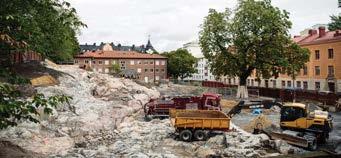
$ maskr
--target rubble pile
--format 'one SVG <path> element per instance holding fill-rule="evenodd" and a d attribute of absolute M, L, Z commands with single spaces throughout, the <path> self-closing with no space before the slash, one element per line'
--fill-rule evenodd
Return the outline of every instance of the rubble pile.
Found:
<path fill-rule="evenodd" d="M 114 141 L 114 136 L 113 132 L 122 121 L 126 117 L 131 115 L 140 109 L 151 98 L 155 98 L 159 96 L 158 91 L 141 86 L 130 80 L 115 78 L 108 75 L 95 73 L 82 70 L 74 66 L 53 67 L 64 74 L 58 78 L 60 84 L 53 86 L 37 88 L 38 92 L 48 96 L 58 94 L 65 94 L 74 97 L 70 105 L 64 105 L 57 108 L 50 117 L 41 116 L 41 124 L 36 124 L 23 122 L 16 127 L 12 127 L 0 132 L 0 137 L 13 142 L 27 150 L 47 155 L 56 154 L 66 154 L 71 148 L 78 147 L 90 148 L 99 144 L 109 144 Z"/>
<path fill-rule="evenodd" d="M 149 89 L 145 87 L 141 86 L 130 80 L 115 78 L 108 75 L 85 71 L 73 66 L 61 66 L 52 68 L 64 73 L 58 79 L 60 83 L 59 85 L 37 88 L 37 91 L 46 95 L 64 94 L 74 97 L 70 105 L 64 105 L 60 106 L 54 111 L 52 116 L 40 116 L 41 122 L 37 124 L 25 122 L 21 123 L 16 127 L 9 128 L 0 132 L 0 137 L 10 141 L 26 150 L 39 155 L 43 155 L 51 157 L 170 157 L 203 157 L 214 156 L 237 157 L 253 157 L 266 156 L 267 153 L 264 147 L 265 142 L 269 141 L 268 137 L 264 135 L 253 135 L 244 131 L 238 127 L 234 126 L 235 131 L 214 133 L 210 135 L 210 138 L 206 141 L 185 142 L 179 141 L 168 119 L 161 120 L 157 119 L 147 122 L 143 119 L 144 115 L 141 109 L 146 102 L 151 98 L 155 98 L 160 95 L 159 90 L 167 91 L 167 84 L 157 90 L 155 88 Z M 178 91 L 171 86 L 170 89 L 177 93 L 183 93 Z"/>

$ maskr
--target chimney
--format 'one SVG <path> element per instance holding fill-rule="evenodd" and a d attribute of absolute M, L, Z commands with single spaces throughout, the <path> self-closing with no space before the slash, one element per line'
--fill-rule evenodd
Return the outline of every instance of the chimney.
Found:
<path fill-rule="evenodd" d="M 308 32 L 309 36 L 316 34 L 317 34 L 317 30 L 311 29 L 310 28 Z"/>
<path fill-rule="evenodd" d="M 326 31 L 325 27 L 322 26 L 318 28 L 319 33 L 319 37 L 321 37 L 325 36 L 326 32 Z"/>

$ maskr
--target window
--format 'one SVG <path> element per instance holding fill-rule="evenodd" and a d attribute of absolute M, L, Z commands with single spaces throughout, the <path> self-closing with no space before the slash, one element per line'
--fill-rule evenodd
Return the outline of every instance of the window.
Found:
<path fill-rule="evenodd" d="M 254 86 L 254 79 L 251 79 L 251 86 Z"/>
<path fill-rule="evenodd" d="M 105 68 L 105 73 L 109 73 L 109 69 L 107 68 Z"/>
<path fill-rule="evenodd" d="M 161 61 L 161 65 L 165 65 L 165 61 Z"/>
<path fill-rule="evenodd" d="M 161 69 L 161 72 L 164 72 L 165 70 L 166 69 Z"/>
<path fill-rule="evenodd" d="M 134 63 L 135 65 L 134 60 L 130 60 L 130 65 L 134 65 Z"/>
<path fill-rule="evenodd" d="M 296 81 L 297 87 L 297 88 L 301 88 L 301 81 Z"/>
<path fill-rule="evenodd" d="M 328 76 L 334 76 L 334 67 L 332 66 L 328 66 Z"/>
<path fill-rule="evenodd" d="M 229 84 L 231 84 L 231 78 L 229 78 L 228 81 Z"/>
<path fill-rule="evenodd" d="M 275 84 L 277 84 L 276 81 L 276 80 L 271 81 L 273 82 L 273 88 L 276 88 L 277 85 Z"/>
<path fill-rule="evenodd" d="M 102 72 L 102 68 L 98 68 L 97 72 L 98 70 L 98 72 Z"/>
<path fill-rule="evenodd" d="M 159 69 L 155 69 L 155 72 L 159 72 Z"/>
<path fill-rule="evenodd" d="M 287 81 L 287 86 L 290 87 L 291 87 L 291 81 Z"/>
<path fill-rule="evenodd" d="M 74 60 L 74 64 L 75 62 L 77 65 L 78 61 L 79 60 Z"/>
<path fill-rule="evenodd" d="M 320 66 L 315 66 L 315 75 L 318 76 L 320 75 Z"/>
<path fill-rule="evenodd" d="M 92 64 L 96 64 L 96 61 L 94 60 L 92 60 Z"/>
<path fill-rule="evenodd" d="M 308 70 L 306 65 L 304 65 L 303 70 L 303 75 L 307 75 L 308 74 Z"/>
<path fill-rule="evenodd" d="M 148 72 L 148 69 L 145 69 L 145 72 Z"/>
<path fill-rule="evenodd" d="M 247 79 L 247 85 L 250 85 L 250 79 Z"/>
<path fill-rule="evenodd" d="M 148 61 L 146 60 L 145 59 L 144 64 L 148 64 Z"/>
<path fill-rule="evenodd" d="M 315 60 L 319 60 L 320 58 L 320 51 L 319 50 L 315 50 Z"/>
<path fill-rule="evenodd" d="M 328 59 L 333 59 L 334 58 L 334 54 L 333 49 L 328 49 Z"/>
<path fill-rule="evenodd" d="M 304 90 L 308 89 L 308 82 L 307 81 L 303 81 L 303 89 L 306 89 Z"/>
<path fill-rule="evenodd" d="M 206 76 L 208 76 L 208 73 L 203 74 Z"/>
<path fill-rule="evenodd" d="M 142 63 L 139 59 L 137 62 L 138 64 L 142 64 Z"/>
<path fill-rule="evenodd" d="M 116 60 L 112 60 L 112 64 L 116 64 Z"/>
<path fill-rule="evenodd" d="M 265 81 L 265 86 L 267 89 L 269 84 L 267 83 L 270 81 L 266 80 Z"/>
<path fill-rule="evenodd" d="M 286 82 L 284 81 L 282 81 L 282 87 L 284 88 L 286 86 Z"/>
<path fill-rule="evenodd" d="M 87 60 L 85 60 L 85 63 L 88 64 L 90 62 Z"/>
<path fill-rule="evenodd" d="M 150 64 L 154 64 L 154 62 L 152 61 L 150 61 Z"/>
<path fill-rule="evenodd" d="M 315 82 L 315 90 L 319 90 L 320 88 L 320 82 Z"/>
<path fill-rule="evenodd" d="M 157 61 L 159 60 L 155 61 L 155 65 L 159 65 L 159 61 Z"/>
<path fill-rule="evenodd" d="M 98 62 L 99 65 L 103 64 L 103 62 L 104 61 L 100 60 Z"/>
<path fill-rule="evenodd" d="M 137 71 L 139 73 L 141 73 L 141 68 L 138 68 Z"/>
<path fill-rule="evenodd" d="M 105 60 L 105 65 L 109 65 L 109 60 Z"/>
<path fill-rule="evenodd" d="M 154 70 L 155 69 L 150 69 L 150 72 L 153 72 Z"/>

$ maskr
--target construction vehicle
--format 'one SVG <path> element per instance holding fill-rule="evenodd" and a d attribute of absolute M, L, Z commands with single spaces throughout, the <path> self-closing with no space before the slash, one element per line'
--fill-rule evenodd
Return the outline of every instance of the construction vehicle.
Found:
<path fill-rule="evenodd" d="M 332 122 L 332 117 L 326 111 L 322 111 L 322 109 L 315 105 L 310 104 L 294 103 L 286 103 L 281 105 L 279 102 L 274 103 L 281 108 L 280 115 L 280 126 L 281 130 L 277 131 L 267 131 L 264 126 L 262 120 L 256 120 L 259 119 L 263 119 L 263 117 L 258 117 L 252 122 L 256 122 L 254 126 L 254 133 L 262 132 L 267 134 L 273 139 L 281 139 L 286 141 L 291 144 L 306 148 L 310 150 L 316 150 L 319 143 L 325 143 L 329 136 L 329 134 L 332 130 L 333 127 Z M 241 101 L 236 106 L 232 108 L 228 114 L 231 118 L 234 114 L 240 113 L 241 109 L 246 108 L 252 108 L 257 106 L 249 106 Z M 257 108 L 263 108 L 258 106 Z"/>
<path fill-rule="evenodd" d="M 310 104 L 294 103 L 287 103 L 282 106 L 281 111 L 280 126 L 283 131 L 277 132 L 271 132 L 270 134 L 271 138 L 278 139 L 282 139 L 287 141 L 288 143 L 307 148 L 311 150 L 316 150 L 318 143 L 325 143 L 328 138 L 329 138 L 329 134 L 332 130 L 333 126 L 332 121 L 332 117 L 326 111 L 322 111 L 318 106 Z"/>
<path fill-rule="evenodd" d="M 268 106 L 264 106 L 261 101 L 257 103 L 250 101 L 240 101 L 237 105 L 232 108 L 226 115 L 219 111 L 212 111 L 188 110 L 177 111 L 171 110 L 171 123 L 180 134 L 180 139 L 186 141 L 193 140 L 187 137 L 190 136 L 194 133 L 194 138 L 198 140 L 204 140 L 202 139 L 198 139 L 195 133 L 199 129 L 202 136 L 203 131 L 218 130 L 228 131 L 229 122 L 233 116 L 241 112 L 242 109 L 249 109 L 269 107 L 272 105 L 277 105 L 281 108 L 280 115 L 280 128 L 277 132 L 272 130 L 268 131 L 264 127 L 261 120 L 254 120 L 255 124 L 254 129 L 256 131 L 261 131 L 269 136 L 273 139 L 281 139 L 286 141 L 290 144 L 306 148 L 310 150 L 316 150 L 318 144 L 326 142 L 333 127 L 332 122 L 332 117 L 326 111 L 322 111 L 318 106 L 309 104 L 295 103 L 289 103 L 281 104 L 278 102 L 274 102 Z M 263 119 L 262 117 L 258 117 L 255 119 Z"/>
<path fill-rule="evenodd" d="M 187 109 L 208 110 L 221 110 L 220 102 L 221 98 L 222 97 L 218 94 L 210 93 L 205 93 L 201 95 L 203 96 L 183 96 L 170 98 L 168 97 L 164 97 L 157 99 L 152 99 L 147 103 L 144 106 L 144 110 L 146 118 L 147 117 L 151 116 L 152 117 L 168 117 L 169 115 L 169 109 Z"/>
<path fill-rule="evenodd" d="M 208 132 L 214 130 L 225 131 L 229 131 L 230 127 L 230 117 L 223 113 L 224 112 L 213 110 L 184 110 L 170 109 L 170 113 L 171 123 L 174 127 L 176 131 L 176 133 L 179 133 L 179 136 L 182 141 L 190 141 L 194 140 L 203 141 L 207 139 Z"/>

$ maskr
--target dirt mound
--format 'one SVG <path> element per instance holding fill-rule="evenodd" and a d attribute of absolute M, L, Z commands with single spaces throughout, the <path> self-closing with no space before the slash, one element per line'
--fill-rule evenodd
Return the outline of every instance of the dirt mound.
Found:
<path fill-rule="evenodd" d="M 30 158 L 43 157 L 43 155 L 39 155 L 35 153 L 28 151 L 27 151 L 19 146 L 14 144 L 9 141 L 4 140 L 0 140 L 0 157 L 3 158 L 16 158 L 21 157 Z"/>

